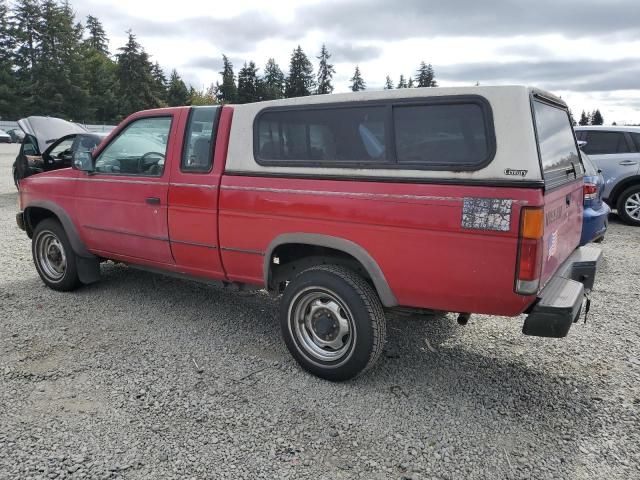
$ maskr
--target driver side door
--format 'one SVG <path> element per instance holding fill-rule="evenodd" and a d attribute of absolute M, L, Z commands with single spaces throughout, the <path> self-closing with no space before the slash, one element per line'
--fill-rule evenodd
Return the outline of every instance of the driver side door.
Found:
<path fill-rule="evenodd" d="M 159 116 L 134 118 L 117 133 L 94 157 L 94 171 L 88 174 L 83 172 L 77 177 L 76 215 L 83 240 L 90 251 L 102 257 L 144 264 L 160 266 L 174 263 L 168 238 L 167 209 L 169 166 L 173 159 L 177 145 L 177 129 L 181 112 L 177 110 Z"/>

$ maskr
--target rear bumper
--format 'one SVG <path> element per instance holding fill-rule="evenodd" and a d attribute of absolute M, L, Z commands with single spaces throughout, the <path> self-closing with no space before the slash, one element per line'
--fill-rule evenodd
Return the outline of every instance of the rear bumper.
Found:
<path fill-rule="evenodd" d="M 610 207 L 603 201 L 599 209 L 594 209 L 590 207 L 584 209 L 582 233 L 580 243 L 581 246 L 593 241 L 604 236 L 608 227 L 608 217 L 611 211 Z"/>
<path fill-rule="evenodd" d="M 538 295 L 538 299 L 526 319 L 523 328 L 523 334 L 528 335 L 559 338 L 566 336 L 572 324 L 577 321 L 581 311 L 585 292 L 589 292 L 593 288 L 596 272 L 602 256 L 601 249 L 590 247 L 580 247 L 570 256 Z"/>

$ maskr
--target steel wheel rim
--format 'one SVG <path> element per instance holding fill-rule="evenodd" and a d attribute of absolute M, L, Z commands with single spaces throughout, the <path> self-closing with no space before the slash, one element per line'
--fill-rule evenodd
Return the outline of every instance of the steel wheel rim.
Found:
<path fill-rule="evenodd" d="M 356 335 L 354 324 L 353 315 L 345 303 L 335 292 L 319 287 L 310 287 L 298 293 L 291 303 L 289 310 L 289 329 L 296 342 L 306 355 L 321 362 L 333 362 L 344 361 L 350 357 L 355 343 Z"/>
<path fill-rule="evenodd" d="M 50 280 L 54 282 L 60 281 L 65 275 L 67 264 L 66 254 L 63 246 L 60 240 L 52 232 L 46 231 L 40 234 L 37 239 L 35 251 L 37 260 L 43 274 Z"/>
<path fill-rule="evenodd" d="M 632 218 L 640 221 L 640 193 L 635 193 L 628 197 L 625 202 L 625 210 L 628 215 Z"/>

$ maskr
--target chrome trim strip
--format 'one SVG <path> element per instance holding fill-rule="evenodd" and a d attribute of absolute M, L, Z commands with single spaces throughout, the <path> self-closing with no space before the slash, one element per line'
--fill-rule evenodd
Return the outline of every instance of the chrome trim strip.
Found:
<path fill-rule="evenodd" d="M 202 184 L 180 183 L 172 183 L 174 182 L 170 183 L 169 182 L 169 186 L 184 187 L 193 187 L 210 189 L 214 190 L 218 188 L 218 186 L 216 185 Z"/>
<path fill-rule="evenodd" d="M 166 185 L 166 183 L 161 181 L 154 182 L 148 181 L 136 180 L 132 180 L 122 179 L 124 180 L 116 179 L 111 179 L 89 178 L 76 178 L 77 181 L 91 182 L 114 183 L 133 184 L 156 185 Z M 156 178 L 161 178 L 160 176 Z"/>
<path fill-rule="evenodd" d="M 335 197 L 371 199 L 402 200 L 419 200 L 463 202 L 465 197 L 438 196 L 399 194 L 384 194 L 360 192 L 343 192 L 314 190 L 290 189 L 263 187 L 251 187 L 241 186 L 221 185 L 221 190 L 238 191 L 249 191 L 275 193 L 282 193 L 306 195 L 335 196 Z M 528 201 L 510 199 L 513 203 L 522 204 L 528 204 Z"/>
<path fill-rule="evenodd" d="M 206 244 L 202 243 L 187 241 L 171 239 L 171 238 L 169 239 L 170 243 L 182 244 L 185 245 L 202 247 L 212 249 L 216 249 L 219 248 L 215 245 Z"/>
<path fill-rule="evenodd" d="M 130 236 L 155 240 L 167 242 L 169 241 L 169 237 L 158 237 L 154 236 L 142 235 L 137 233 L 120 230 L 106 228 L 89 225 L 83 225 L 83 228 L 85 228 L 93 230 L 119 234 Z"/>
<path fill-rule="evenodd" d="M 229 247 L 220 247 L 220 250 L 225 251 L 227 251 L 239 253 L 243 253 L 257 255 L 264 256 L 264 252 L 253 250 L 242 249 Z"/>

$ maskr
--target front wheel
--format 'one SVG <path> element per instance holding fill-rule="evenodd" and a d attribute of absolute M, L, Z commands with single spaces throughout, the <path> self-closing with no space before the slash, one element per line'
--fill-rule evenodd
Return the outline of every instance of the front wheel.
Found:
<path fill-rule="evenodd" d="M 375 291 L 361 276 L 346 268 L 334 265 L 318 265 L 303 271 L 288 284 L 282 299 L 280 311 L 282 333 L 289 351 L 302 367 L 316 376 L 333 381 L 342 381 L 350 379 L 366 371 L 376 362 L 382 351 L 386 335 L 385 318 L 381 303 Z"/>
<path fill-rule="evenodd" d="M 32 251 L 34 263 L 41 278 L 48 287 L 60 291 L 71 291 L 80 286 L 80 282 L 77 271 L 76 258 L 66 234 L 61 224 L 56 219 L 48 218 L 38 223 L 34 230 L 32 241 Z"/>
<path fill-rule="evenodd" d="M 617 203 L 617 208 L 620 218 L 626 223 L 633 226 L 640 226 L 640 185 L 635 185 L 622 192 Z"/>

